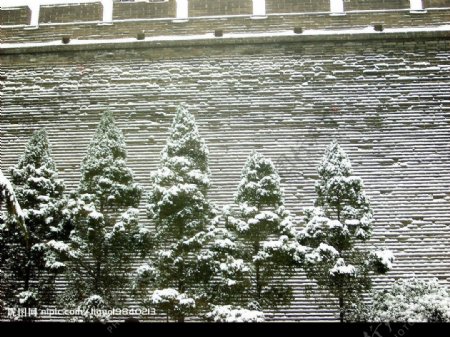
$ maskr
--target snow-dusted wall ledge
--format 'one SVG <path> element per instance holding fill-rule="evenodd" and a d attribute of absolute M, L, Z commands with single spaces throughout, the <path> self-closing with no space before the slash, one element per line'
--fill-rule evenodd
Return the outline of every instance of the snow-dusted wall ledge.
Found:
<path fill-rule="evenodd" d="M 114 21 L 112 25 L 98 25 L 98 21 L 71 23 L 41 23 L 38 29 L 30 30 L 24 28 L 27 26 L 1 26 L 2 34 L 2 42 L 6 43 L 27 42 L 50 42 L 67 35 L 73 40 L 136 38 L 138 32 L 144 32 L 146 37 L 154 37 L 167 36 L 176 37 L 194 35 L 210 34 L 217 29 L 222 29 L 225 37 L 229 34 L 242 33 L 250 34 L 257 33 L 268 33 L 290 30 L 299 27 L 303 30 L 338 29 L 347 29 L 353 27 L 358 29 L 382 23 L 384 29 L 425 27 L 446 24 L 450 24 L 450 9 L 441 9 L 429 10 L 424 15 L 413 14 L 409 10 L 385 12 L 346 12 L 346 15 L 332 16 L 327 13 L 319 14 L 315 13 L 288 15 L 268 15 L 262 20 L 255 20 L 248 16 L 236 16 L 224 18 L 196 17 L 188 20 L 180 19 L 181 23 L 174 23 L 172 19 L 157 19 L 119 20 Z"/>
<path fill-rule="evenodd" d="M 442 26 L 426 27 L 386 29 L 382 33 L 378 32 L 371 26 L 359 29 L 327 30 L 306 30 L 300 35 L 290 31 L 283 31 L 268 33 L 241 33 L 229 34 L 219 39 L 215 38 L 213 33 L 199 35 L 177 36 L 161 36 L 151 37 L 138 41 L 134 38 L 92 40 L 74 40 L 69 44 L 65 44 L 60 40 L 45 42 L 17 43 L 4 43 L 0 45 L 0 55 L 15 54 L 64 52 L 73 51 L 101 50 L 147 48 L 166 48 L 171 47 L 178 48 L 204 46 L 280 43 L 302 43 L 349 42 L 368 41 L 372 40 L 398 42 L 420 40 L 450 40 L 450 25 L 440 25 Z"/>

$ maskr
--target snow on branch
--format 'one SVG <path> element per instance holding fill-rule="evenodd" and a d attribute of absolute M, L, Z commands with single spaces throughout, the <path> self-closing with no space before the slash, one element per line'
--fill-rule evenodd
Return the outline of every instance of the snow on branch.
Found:
<path fill-rule="evenodd" d="M 243 323 L 246 322 L 248 323 L 253 322 L 264 322 L 265 318 L 263 312 L 259 311 L 240 308 L 229 305 L 223 306 L 215 306 L 213 310 L 206 315 L 207 319 L 214 322 L 230 323 L 235 322 Z"/>
<path fill-rule="evenodd" d="M 28 230 L 25 224 L 25 216 L 23 212 L 21 207 L 18 202 L 13 188 L 11 184 L 0 169 L 0 207 L 3 202 L 5 202 L 8 213 L 15 216 L 18 220 L 20 226 L 27 238 L 28 236 Z"/>

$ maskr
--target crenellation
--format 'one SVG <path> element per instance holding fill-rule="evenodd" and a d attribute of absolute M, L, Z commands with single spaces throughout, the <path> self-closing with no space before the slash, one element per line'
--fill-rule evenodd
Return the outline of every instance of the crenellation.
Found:
<path fill-rule="evenodd" d="M 175 1 L 159 1 L 157 2 L 114 2 L 113 7 L 113 20 L 134 19 L 175 18 L 176 14 L 176 6 Z"/>
<path fill-rule="evenodd" d="M 84 22 L 94 21 L 98 22 L 102 20 L 102 7 L 101 3 L 83 3 L 79 4 L 53 5 L 41 6 L 39 16 L 39 24 L 52 23 Z"/>
<path fill-rule="evenodd" d="M 27 25 L 30 21 L 31 12 L 29 7 L 18 7 L 14 8 L 0 8 L 0 26 L 5 25 Z"/>

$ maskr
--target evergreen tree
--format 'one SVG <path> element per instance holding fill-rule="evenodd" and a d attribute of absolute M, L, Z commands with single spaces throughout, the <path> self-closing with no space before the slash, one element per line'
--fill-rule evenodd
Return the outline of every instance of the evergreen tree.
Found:
<path fill-rule="evenodd" d="M 251 286 L 251 265 L 244 260 L 240 251 L 241 247 L 237 237 L 231 231 L 224 227 L 230 214 L 228 207 L 225 207 L 223 213 L 218 215 L 213 219 L 207 235 L 209 241 L 202 251 L 198 254 L 198 270 L 203 280 L 211 280 L 211 282 L 204 283 L 204 292 L 207 303 L 208 303 L 207 310 L 203 316 L 206 320 L 220 322 L 245 322 L 264 321 L 264 314 L 255 308 L 248 308 L 248 301 L 245 297 L 246 292 Z"/>
<path fill-rule="evenodd" d="M 5 177 L 0 168 L 0 234 L 4 227 L 6 216 L 15 216 L 27 240 L 28 238 L 28 231 L 24 225 L 25 219 L 21 208 L 18 202 L 14 191 L 12 185 L 9 180 Z M 7 257 L 5 252 L 7 248 L 3 235 L 0 235 L 0 251 L 4 251 L 0 255 L 0 288 L 3 289 L 6 282 L 8 273 L 4 269 L 4 257 Z M 4 301 L 5 298 L 4 293 L 0 298 L 0 319 L 4 313 L 6 303 Z M 3 204 L 6 204 L 6 212 L 2 211 Z"/>
<path fill-rule="evenodd" d="M 64 186 L 62 180 L 58 179 L 58 173 L 52 158 L 46 131 L 42 129 L 34 132 L 16 166 L 11 169 L 12 182 L 15 188 L 17 199 L 14 208 L 19 217 L 8 217 L 5 225 L 0 225 L 0 240 L 2 247 L 0 254 L 3 272 L 3 288 L 7 303 L 12 306 L 36 307 L 42 304 L 51 301 L 54 294 L 54 281 L 57 273 L 61 271 L 59 264 L 55 264 L 49 257 L 48 240 L 61 238 L 63 232 L 61 226 L 65 201 L 63 196 Z M 20 225 L 22 219 L 28 232 L 24 233 Z M 15 199 L 10 196 L 10 202 Z"/>
<path fill-rule="evenodd" d="M 235 200 L 239 208 L 237 215 L 229 217 L 228 227 L 237 237 L 239 244 L 237 251 L 241 252 L 241 256 L 246 265 L 250 266 L 250 276 L 251 284 L 241 296 L 249 301 L 248 308 L 254 310 L 271 309 L 283 305 L 288 305 L 292 299 L 292 288 L 285 283 L 293 275 L 296 267 L 301 265 L 305 251 L 304 247 L 297 242 L 297 232 L 294 227 L 290 214 L 284 207 L 284 201 L 283 192 L 280 186 L 280 177 L 271 160 L 254 151 L 249 157 L 243 169 Z"/>
<path fill-rule="evenodd" d="M 128 290 L 130 283 L 129 277 L 133 260 L 138 252 L 145 252 L 147 231 L 138 224 L 138 207 L 142 192 L 140 187 L 134 182 L 133 173 L 126 165 L 126 153 L 124 137 L 120 129 L 116 126 L 112 113 L 106 112 L 103 116 L 81 166 L 81 179 L 78 191 L 69 202 L 66 216 L 71 228 L 70 237 L 68 243 L 53 241 L 49 243 L 55 253 L 55 259 L 62 258 L 67 268 L 68 287 L 63 298 L 64 303 L 84 306 L 88 303 L 102 303 L 104 307 L 121 305 L 125 297 L 124 290 Z"/>
<path fill-rule="evenodd" d="M 200 256 L 204 256 L 205 247 L 211 236 L 209 229 L 213 215 L 213 208 L 206 197 L 210 185 L 208 161 L 208 150 L 204 140 L 200 136 L 193 115 L 184 107 L 179 107 L 171 127 L 167 143 L 161 153 L 161 163 L 159 169 L 151 174 L 152 186 L 149 194 L 148 215 L 156 227 L 155 235 L 156 251 L 154 262 L 150 262 L 139 269 L 138 274 L 138 279 L 145 277 L 152 280 L 151 285 L 155 290 L 148 296 L 150 305 L 154 306 L 157 310 L 166 313 L 168 318 L 183 322 L 187 316 L 196 314 L 201 311 L 205 304 L 206 296 L 203 290 L 205 284 L 209 283 L 210 275 L 202 272 Z"/>
<path fill-rule="evenodd" d="M 371 251 L 359 249 L 356 245 L 365 242 L 371 237 L 372 230 L 373 214 L 369 201 L 365 194 L 363 183 L 360 177 L 354 176 L 351 164 L 346 154 L 337 142 L 333 141 L 326 151 L 318 170 L 319 178 L 315 185 L 317 196 L 315 208 L 305 210 L 306 228 L 301 232 L 300 239 L 301 243 L 311 248 L 305 258 L 305 267 L 308 277 L 315 279 L 319 287 L 328 291 L 332 296 L 338 300 L 340 321 L 344 321 L 346 313 L 361 304 L 362 295 L 371 289 L 370 271 L 385 273 L 391 268 L 393 257 L 389 251 Z"/>

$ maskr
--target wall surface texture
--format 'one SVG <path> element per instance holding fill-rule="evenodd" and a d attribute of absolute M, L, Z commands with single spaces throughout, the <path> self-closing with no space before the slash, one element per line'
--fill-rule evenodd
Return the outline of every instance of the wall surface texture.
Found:
<path fill-rule="evenodd" d="M 148 188 L 150 172 L 156 168 L 177 104 L 186 103 L 197 119 L 200 131 L 209 146 L 213 186 L 209 198 L 220 205 L 232 203 L 242 167 L 251 150 L 258 150 L 275 161 L 281 175 L 288 208 L 296 215 L 300 228 L 304 207 L 313 206 L 316 169 L 327 145 L 334 139 L 338 140 L 350 157 L 355 173 L 363 178 L 375 212 L 374 235 L 370 245 L 391 248 L 397 257 L 395 268 L 388 276 L 376 277 L 375 287 L 384 287 L 400 277 L 438 277 L 443 284 L 450 285 L 450 120 L 450 47 L 448 39 L 432 40 L 411 39 L 398 41 L 348 41 L 270 44 L 202 47 L 194 44 L 183 48 L 121 49 L 110 51 L 0 55 L 1 116 L 0 120 L 1 162 L 3 172 L 16 163 L 32 131 L 44 127 L 48 130 L 56 163 L 69 192 L 78 185 L 80 163 L 102 113 L 108 109 L 113 112 L 126 137 L 129 163 L 143 187 Z M 331 320 L 337 318 L 332 310 L 319 306 L 327 301 L 319 292 L 312 300 L 304 297 L 304 285 L 312 283 L 299 271 L 291 283 L 295 285 L 295 300 L 290 307 L 281 309 L 270 318 L 278 320 Z"/>
<path fill-rule="evenodd" d="M 143 187 L 149 189 L 150 172 L 156 168 L 177 106 L 184 102 L 196 117 L 200 131 L 209 146 L 212 177 L 211 200 L 222 206 L 232 203 L 242 168 L 249 153 L 256 149 L 274 161 L 281 175 L 287 206 L 294 213 L 299 229 L 303 226 L 303 208 L 313 206 L 316 169 L 327 145 L 336 138 L 350 156 L 355 173 L 363 178 L 375 212 L 374 235 L 369 245 L 393 250 L 396 256 L 395 268 L 389 275 L 375 278 L 375 288 L 386 287 L 396 279 L 415 275 L 422 278 L 437 277 L 443 285 L 450 285 L 450 82 L 450 0 L 424 0 L 426 12 L 410 13 L 407 0 L 349 0 L 344 2 L 347 15 L 329 16 L 329 0 L 266 0 L 268 18 L 252 19 L 252 0 L 189 0 L 189 21 L 175 23 L 175 0 L 134 3 L 114 3 L 114 24 L 101 25 L 102 7 L 99 3 L 80 5 L 41 7 L 39 27 L 28 27 L 31 12 L 26 7 L 0 10 L 0 43 L 0 66 L 0 166 L 5 173 L 17 162 L 32 131 L 43 127 L 47 128 L 57 166 L 69 192 L 78 186 L 80 164 L 102 113 L 108 109 L 113 112 L 126 137 L 129 163 Z M 300 270 L 290 282 L 296 288 L 293 304 L 268 315 L 270 320 L 336 320 L 335 304 L 318 291 L 310 300 L 304 296 L 305 286 L 314 285 Z M 141 41 L 127 44 L 118 40 L 105 51 L 95 44 L 60 44 L 61 37 L 67 35 L 73 40 L 92 40 L 133 38 L 142 30 L 147 38 L 158 36 L 162 42 Z M 226 35 L 253 33 L 235 45 Z M 377 33 L 370 26 L 382 23 L 385 33 Z M 224 38 L 214 38 L 212 32 L 223 28 Z M 142 200 L 142 224 L 153 226 L 146 218 Z M 293 27 L 299 27 L 310 33 L 294 35 Z M 365 34 L 352 35 L 349 27 Z M 316 35 L 318 30 L 327 30 L 327 35 Z M 205 39 L 191 40 L 189 34 Z"/>

